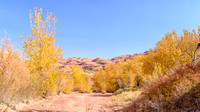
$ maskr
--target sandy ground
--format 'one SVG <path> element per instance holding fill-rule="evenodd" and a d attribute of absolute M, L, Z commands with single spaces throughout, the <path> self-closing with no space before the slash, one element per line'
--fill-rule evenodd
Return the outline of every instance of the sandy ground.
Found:
<path fill-rule="evenodd" d="M 72 93 L 74 94 L 66 95 L 62 95 L 58 97 L 48 101 L 43 102 L 39 104 L 33 106 L 27 107 L 22 111 L 19 112 L 112 112 L 111 108 L 109 108 L 109 104 L 111 103 L 110 98 L 112 94 L 106 93 L 107 94 L 97 93 L 93 93 L 89 94 L 83 93 Z"/>

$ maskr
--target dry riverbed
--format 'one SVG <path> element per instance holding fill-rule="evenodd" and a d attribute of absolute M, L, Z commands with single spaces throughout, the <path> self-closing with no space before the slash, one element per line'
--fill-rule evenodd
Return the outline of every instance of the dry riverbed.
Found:
<path fill-rule="evenodd" d="M 72 93 L 74 94 L 66 95 L 61 95 L 56 97 L 49 100 L 45 100 L 35 105 L 29 106 L 24 106 L 23 109 L 16 110 L 16 111 L 25 112 L 110 112 L 114 111 L 108 106 L 112 103 L 111 100 L 111 95 L 113 94 L 108 93 L 104 94 L 100 93 L 93 93 L 89 94 L 83 93 Z"/>

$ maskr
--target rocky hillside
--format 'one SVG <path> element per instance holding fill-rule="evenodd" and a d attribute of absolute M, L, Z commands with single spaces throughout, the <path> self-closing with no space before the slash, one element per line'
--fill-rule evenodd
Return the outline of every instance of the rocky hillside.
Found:
<path fill-rule="evenodd" d="M 98 58 L 94 59 L 90 58 L 82 58 L 76 57 L 65 59 L 63 59 L 59 60 L 59 64 L 60 68 L 64 67 L 65 66 L 69 71 L 70 67 L 70 66 L 77 65 L 80 67 L 81 67 L 85 70 L 94 71 L 99 70 L 97 69 L 102 68 L 108 63 L 117 63 L 118 61 L 122 61 L 128 59 L 132 59 L 136 56 L 140 55 L 144 55 L 146 53 L 138 53 L 136 54 L 129 54 L 123 55 L 110 59 Z"/>

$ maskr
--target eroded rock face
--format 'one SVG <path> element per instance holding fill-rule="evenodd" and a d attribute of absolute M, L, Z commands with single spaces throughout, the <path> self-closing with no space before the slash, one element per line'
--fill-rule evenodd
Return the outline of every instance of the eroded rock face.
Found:
<path fill-rule="evenodd" d="M 120 61 L 124 61 L 128 59 L 132 59 L 136 56 L 143 55 L 146 53 L 139 53 L 135 54 L 127 54 L 116 57 L 111 59 L 112 61 L 116 63 L 116 62 Z"/>
<path fill-rule="evenodd" d="M 61 68 L 65 66 L 69 71 L 70 69 L 70 67 L 75 65 L 79 65 L 77 66 L 84 68 L 82 69 L 92 71 L 96 71 L 100 68 L 103 68 L 106 64 L 111 63 L 117 63 L 119 61 L 125 61 L 127 59 L 132 59 L 136 56 L 141 55 L 145 55 L 145 53 L 139 53 L 137 54 L 129 54 L 123 55 L 110 59 L 98 58 L 94 59 L 90 58 L 84 58 L 76 57 L 65 59 L 61 58 L 63 59 L 59 60 L 59 68 Z"/>

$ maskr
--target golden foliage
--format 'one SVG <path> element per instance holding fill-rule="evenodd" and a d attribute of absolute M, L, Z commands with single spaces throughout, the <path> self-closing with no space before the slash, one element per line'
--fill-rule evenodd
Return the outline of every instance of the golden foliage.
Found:
<path fill-rule="evenodd" d="M 95 73 L 93 77 L 94 81 L 94 83 L 93 87 L 95 91 L 108 92 L 113 92 L 120 88 L 128 88 L 137 87 L 141 86 L 142 82 L 142 77 L 141 70 L 142 64 L 140 60 L 141 60 L 141 56 L 137 56 L 139 57 L 136 57 L 132 60 L 121 61 L 116 64 L 112 64 L 112 63 L 106 65 L 104 69 L 100 69 L 96 72 Z"/>
<path fill-rule="evenodd" d="M 153 49 L 155 50 L 151 49 L 149 50 L 147 55 L 143 57 L 142 63 L 143 61 L 143 66 L 142 68 L 143 74 L 149 75 L 153 75 L 153 71 L 154 72 L 156 67 L 160 68 L 163 75 L 168 73 L 170 70 L 176 66 L 180 65 L 181 54 L 181 50 L 178 46 L 178 39 L 176 34 L 174 33 L 168 33 L 155 45 L 157 46 Z"/>
<path fill-rule="evenodd" d="M 2 102 L 6 103 L 12 100 L 23 100 L 23 98 L 28 97 L 31 90 L 29 87 L 30 85 L 30 73 L 28 68 L 25 62 L 25 60 L 21 53 L 18 51 L 13 49 L 12 45 L 11 47 L 10 39 L 6 39 L 6 35 L 5 33 L 5 37 L 2 41 L 2 45 L 0 48 L 0 102 Z"/>
<path fill-rule="evenodd" d="M 85 92 L 90 92 L 88 93 L 92 92 L 90 86 L 90 76 L 84 74 L 84 72 L 82 68 L 80 68 L 76 65 L 75 65 L 71 67 L 71 71 L 73 76 L 74 82 L 74 88 L 76 91 Z"/>
<path fill-rule="evenodd" d="M 183 63 L 190 62 L 192 61 L 194 56 L 194 52 L 199 41 L 199 38 L 196 33 L 194 29 L 193 32 L 190 32 L 186 30 L 183 31 L 184 34 L 179 37 L 177 35 L 175 31 L 171 32 L 173 33 L 168 33 L 157 43 L 155 48 L 149 50 L 147 55 L 144 56 L 142 60 L 143 64 L 142 70 L 144 75 L 149 75 L 151 76 L 156 74 L 154 73 L 160 73 L 155 75 L 167 75 L 174 67 L 182 65 Z"/>
<path fill-rule="evenodd" d="M 156 82 L 148 84 L 143 90 L 142 95 L 129 106 L 126 111 L 177 111 L 188 111 L 193 107 L 197 109 L 199 109 L 195 107 L 198 106 L 198 102 L 195 101 L 200 97 L 199 94 L 200 91 L 199 86 L 200 74 L 199 76 L 200 63 L 197 63 L 199 64 L 193 66 L 191 63 L 187 63 L 189 64 L 184 65 L 181 67 L 176 69 L 173 74 L 170 75 L 170 77 L 160 77 Z"/>
<path fill-rule="evenodd" d="M 134 100 L 133 104 L 123 111 L 187 111 L 192 108 L 197 109 L 197 102 L 193 102 L 199 97 L 199 79 L 200 81 L 199 70 L 200 64 L 198 63 L 197 65 L 191 64 L 192 59 L 193 61 L 194 54 L 196 47 L 199 42 L 200 32 L 200 26 L 197 34 L 194 29 L 191 33 L 190 31 L 184 30 L 182 35 L 178 37 L 175 31 L 168 33 L 157 43 L 155 48 L 149 50 L 147 55 L 142 58 L 142 73 L 144 76 L 144 81 L 146 86 L 143 87 L 143 93 L 138 99 Z M 187 62 L 191 63 L 185 64 Z M 199 55 L 196 56 L 199 58 Z"/>
<path fill-rule="evenodd" d="M 172 33 L 167 33 L 161 40 L 156 43 L 156 47 L 148 50 L 147 54 L 139 57 L 137 57 L 133 60 L 128 60 L 119 62 L 116 64 L 107 64 L 104 69 L 105 70 L 101 69 L 96 72 L 93 78 L 94 78 L 94 90 L 97 91 L 107 92 L 111 92 L 115 91 L 120 88 L 132 87 L 136 87 L 142 84 L 142 82 L 146 84 L 147 83 L 156 82 L 159 77 L 164 76 L 168 77 L 167 76 L 171 73 L 172 73 L 174 68 L 180 66 L 185 63 L 187 62 L 191 62 L 194 56 L 194 52 L 197 44 L 199 41 L 200 34 L 199 30 L 197 35 L 194 29 L 192 32 L 186 31 L 188 30 L 183 30 L 183 35 L 178 36 L 174 30 Z"/>
<path fill-rule="evenodd" d="M 57 46 L 55 46 L 55 37 L 54 37 L 56 32 L 55 21 L 55 17 L 53 17 L 51 12 L 47 14 L 45 20 L 42 20 L 42 9 L 40 9 L 34 8 L 34 13 L 30 13 L 31 26 L 31 30 L 32 34 L 30 38 L 28 35 L 25 35 L 25 41 L 23 44 L 24 51 L 28 59 L 27 62 L 29 67 L 31 71 L 31 74 L 36 76 L 32 76 L 36 81 L 33 82 L 37 89 L 36 91 L 41 92 L 40 94 L 46 94 L 46 92 L 50 91 L 54 91 L 56 88 L 56 84 L 55 80 L 57 76 L 56 69 L 58 69 L 54 66 L 57 64 L 63 53 L 61 48 Z"/>
<path fill-rule="evenodd" d="M 58 93 L 62 92 L 67 94 L 73 92 L 73 89 L 72 91 L 74 84 L 74 83 L 72 75 L 69 74 L 65 72 L 66 70 L 65 66 L 64 68 L 61 69 L 61 71 L 59 71 L 56 79 L 57 87 L 57 89 Z"/>
<path fill-rule="evenodd" d="M 52 17 L 52 13 L 50 12 L 47 16 L 45 21 L 43 21 L 41 17 L 42 15 L 42 10 L 41 8 L 38 12 L 37 8 L 34 8 L 34 14 L 32 13 L 30 13 L 31 26 L 31 30 L 32 34 L 30 38 L 28 35 L 24 35 L 26 40 L 23 45 L 24 51 L 25 52 L 27 57 L 29 60 L 29 65 L 31 69 L 32 72 L 38 72 L 41 76 L 41 74 L 45 74 L 46 71 L 55 66 L 62 55 L 62 50 L 60 47 L 56 46 L 55 45 L 55 37 L 54 37 L 56 32 L 54 31 L 56 30 L 55 23 L 55 17 Z"/>
<path fill-rule="evenodd" d="M 192 61 L 192 60 L 194 56 L 194 52 L 199 41 L 199 37 L 200 38 L 194 29 L 192 32 L 186 31 L 188 30 L 183 30 L 183 36 L 182 34 L 179 38 L 179 42 L 178 45 L 182 52 L 182 60 L 181 60 L 183 63 Z"/>
<path fill-rule="evenodd" d="M 99 69 L 92 77 L 91 73 L 85 74 L 82 68 L 80 68 L 76 65 L 71 67 L 71 74 L 66 73 L 66 68 L 58 69 L 57 64 L 63 53 L 62 49 L 58 46 L 55 45 L 56 38 L 55 37 L 56 30 L 55 23 L 55 18 L 50 11 L 44 21 L 42 17 L 42 9 L 34 8 L 34 12 L 30 13 L 31 27 L 31 36 L 25 35 L 25 40 L 23 44 L 23 49 L 25 54 L 25 58 L 19 51 L 13 49 L 10 43 L 10 40 L 5 38 L 2 41 L 2 45 L 0 49 L 0 103 L 18 99 L 23 100 L 23 98 L 50 95 L 54 93 L 70 93 L 74 91 L 85 92 L 92 92 L 93 90 L 97 92 L 113 92 L 119 89 L 123 90 L 125 88 L 135 88 L 142 87 L 143 93 L 141 97 L 135 101 L 133 105 L 134 109 L 140 109 L 143 111 L 147 111 L 144 109 L 150 109 L 150 111 L 163 111 L 165 107 L 174 108 L 175 102 L 180 102 L 177 99 L 189 92 L 199 85 L 200 76 L 199 75 L 200 63 L 194 66 L 190 64 L 184 65 L 184 63 L 191 62 L 194 56 L 194 51 L 200 38 L 200 26 L 197 33 L 195 30 L 191 32 L 184 30 L 182 35 L 178 36 L 175 31 L 165 34 L 163 38 L 156 43 L 156 47 L 149 50 L 145 56 L 138 56 L 133 59 L 129 59 L 125 61 L 121 61 L 117 63 L 110 63 L 106 65 L 104 69 Z M 175 67 L 181 67 L 178 69 L 174 70 Z M 196 56 L 199 58 L 200 54 Z"/>

